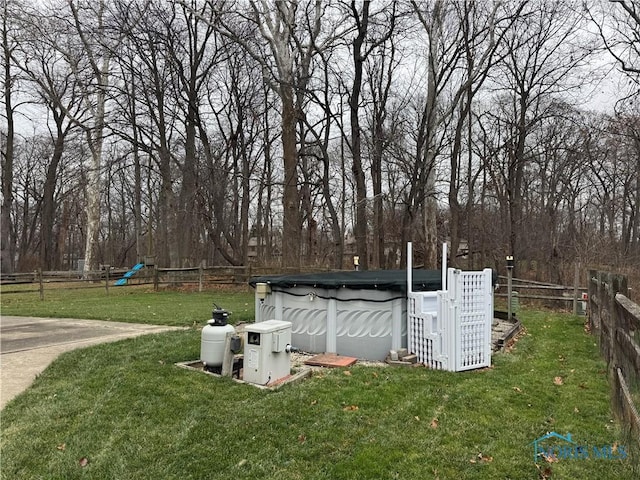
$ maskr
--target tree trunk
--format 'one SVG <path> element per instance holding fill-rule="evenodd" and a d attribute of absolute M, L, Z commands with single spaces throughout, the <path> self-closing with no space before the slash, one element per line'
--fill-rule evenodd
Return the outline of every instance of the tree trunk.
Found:
<path fill-rule="evenodd" d="M 137 138 L 133 146 L 134 150 L 133 154 L 134 160 L 134 216 L 136 252 L 136 263 L 142 262 L 144 257 L 143 253 L 142 238 L 142 181 L 140 157 Z M 136 132 L 137 128 L 134 128 L 134 132 Z M 150 236 L 150 228 L 148 233 Z"/>
<path fill-rule="evenodd" d="M 102 183 L 101 174 L 106 111 L 107 90 L 109 83 L 111 53 L 106 49 L 102 53 L 102 61 L 99 67 L 96 57 L 100 52 L 94 51 L 96 47 L 87 40 L 80 24 L 78 13 L 75 6 L 70 2 L 78 33 L 83 43 L 85 53 L 90 59 L 97 90 L 95 97 L 93 124 L 92 128 L 84 126 L 91 155 L 91 162 L 88 173 L 86 213 L 87 217 L 84 273 L 98 269 L 98 255 L 101 207 L 101 195 Z M 104 1 L 101 0 L 97 7 L 98 17 L 98 31 L 103 28 Z"/>
<path fill-rule="evenodd" d="M 367 32 L 370 1 L 363 1 L 362 12 L 358 27 L 358 34 L 353 42 L 354 77 L 351 94 L 349 99 L 351 130 L 352 172 L 354 177 L 356 193 L 355 204 L 355 210 L 356 214 L 354 232 L 356 247 L 356 255 L 359 256 L 360 268 L 364 270 L 368 270 L 367 213 L 366 182 L 361 155 L 361 135 L 359 117 L 359 106 L 363 72 L 363 66 L 365 58 L 362 52 L 362 48 Z M 352 3 L 352 8 L 355 18 L 359 17 L 355 10 L 355 3 Z"/>
<path fill-rule="evenodd" d="M 7 23 L 8 19 L 8 2 L 3 2 L 3 19 L 2 40 L 4 67 L 4 93 L 5 113 L 7 121 L 6 143 L 2 167 L 2 189 L 3 201 L 0 207 L 1 212 L 0 219 L 0 271 L 3 275 L 12 273 L 14 269 L 14 246 L 11 240 L 12 221 L 11 216 L 11 211 L 13 203 L 13 173 L 14 151 L 14 131 L 13 108 L 11 94 L 12 79 L 10 58 L 11 50 L 9 44 Z"/>
<path fill-rule="evenodd" d="M 510 165 L 510 186 L 509 193 L 510 197 L 509 208 L 509 220 L 510 226 L 509 231 L 510 253 L 517 260 L 522 256 L 519 241 L 521 236 L 523 208 L 522 203 L 525 158 L 525 151 L 527 132 L 526 118 L 527 106 L 526 99 L 521 96 L 519 100 L 519 113 L 518 122 L 516 126 L 517 135 L 515 148 L 512 154 Z"/>
<path fill-rule="evenodd" d="M 431 168 L 427 178 L 427 194 L 424 200 L 423 217 L 424 224 L 425 242 L 424 264 L 425 268 L 438 269 L 438 247 L 437 214 L 437 203 L 435 195 L 436 191 L 436 181 L 435 168 Z M 436 160 L 431 158 L 430 163 Z"/>
<path fill-rule="evenodd" d="M 300 219 L 300 201 L 298 189 L 297 175 L 298 157 L 296 143 L 296 119 L 293 88 L 283 82 L 280 86 L 282 105 L 282 136 L 284 169 L 283 222 L 282 255 L 283 267 L 299 270 L 300 266 L 301 226 Z"/>
<path fill-rule="evenodd" d="M 436 154 L 436 130 L 438 119 L 438 102 L 436 77 L 440 71 L 437 47 L 441 40 L 441 2 L 436 2 L 433 15 L 434 26 L 429 36 L 429 77 L 427 81 L 427 93 L 425 113 L 426 117 L 425 134 L 425 140 L 423 156 L 424 163 L 423 168 L 426 172 L 426 182 L 423 200 L 423 223 L 425 239 L 424 258 L 425 268 L 437 268 L 438 251 L 437 246 L 437 213 L 436 190 L 436 170 L 435 166 Z"/>
<path fill-rule="evenodd" d="M 376 116 L 374 131 L 373 147 L 372 166 L 373 208 L 373 268 L 385 268 L 385 252 L 384 245 L 385 241 L 384 216 L 384 201 L 382 189 L 382 159 L 384 147 L 384 135 L 383 126 L 384 116 L 381 114 Z"/>
<path fill-rule="evenodd" d="M 100 209 L 101 177 L 101 146 L 100 151 L 92 149 L 91 162 L 88 174 L 88 181 L 86 189 L 86 196 L 87 200 L 86 211 L 87 219 L 85 249 L 85 256 L 84 273 L 97 269 L 98 265 L 98 247 L 100 224 Z"/>
<path fill-rule="evenodd" d="M 57 135 L 54 142 L 54 151 L 50 162 L 48 166 L 43 189 L 43 193 L 41 217 L 40 267 L 44 270 L 53 270 L 57 268 L 55 260 L 56 256 L 54 252 L 54 234 L 53 229 L 56 211 L 56 207 L 54 198 L 56 186 L 58 179 L 58 168 L 64 149 L 64 135 L 60 123 L 63 119 L 57 119 Z"/>
<path fill-rule="evenodd" d="M 462 133 L 466 122 L 470 120 L 469 115 L 471 104 L 472 92 L 470 87 L 467 92 L 467 97 L 466 101 L 459 110 L 459 115 L 456 124 L 453 147 L 450 160 L 449 194 L 448 192 L 450 220 L 449 219 L 450 253 L 450 260 L 447 264 L 456 269 L 459 265 L 457 254 L 460 243 L 460 220 L 461 208 L 458 196 L 459 188 L 459 169 L 462 147 Z M 468 187 L 471 192 L 471 184 Z"/>
<path fill-rule="evenodd" d="M 196 251 L 194 240 L 194 234 L 196 219 L 196 180 L 197 176 L 196 169 L 196 149 L 195 145 L 196 129 L 196 110 L 195 85 L 189 85 L 190 90 L 185 125 L 185 154 L 182 169 L 182 178 L 178 203 L 177 230 L 180 235 L 180 240 L 177 245 L 178 249 L 179 265 L 183 267 L 192 267 L 199 263 L 193 256 Z"/>

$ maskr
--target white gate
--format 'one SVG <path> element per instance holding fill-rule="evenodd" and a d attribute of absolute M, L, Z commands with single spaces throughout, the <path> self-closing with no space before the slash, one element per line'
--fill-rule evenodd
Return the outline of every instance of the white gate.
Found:
<path fill-rule="evenodd" d="M 482 271 L 465 271 L 449 269 L 448 274 L 449 303 L 452 310 L 449 321 L 453 320 L 454 330 L 454 352 L 455 364 L 454 371 L 460 371 L 491 366 L 491 330 L 493 319 L 493 297 L 492 272 L 490 268 Z"/>
<path fill-rule="evenodd" d="M 418 356 L 418 361 L 431 368 L 458 371 L 486 367 L 491 365 L 491 328 L 493 316 L 492 270 L 488 269 L 481 271 L 464 271 L 448 268 L 446 278 L 446 289 L 435 292 L 412 292 L 409 285 L 407 306 L 408 326 L 408 349 Z"/>

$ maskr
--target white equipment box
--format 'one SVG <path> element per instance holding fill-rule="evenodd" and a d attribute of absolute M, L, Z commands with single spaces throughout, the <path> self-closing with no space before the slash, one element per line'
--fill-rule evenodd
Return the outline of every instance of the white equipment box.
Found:
<path fill-rule="evenodd" d="M 277 320 L 268 320 L 245 326 L 243 380 L 255 384 L 266 385 L 290 375 L 290 350 L 292 322 Z"/>

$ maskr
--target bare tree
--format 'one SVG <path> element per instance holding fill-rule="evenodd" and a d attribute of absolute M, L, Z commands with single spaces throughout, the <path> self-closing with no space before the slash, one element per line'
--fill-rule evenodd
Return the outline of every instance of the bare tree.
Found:
<path fill-rule="evenodd" d="M 597 28 L 605 50 L 618 67 L 624 78 L 628 79 L 628 85 L 622 88 L 626 95 L 616 100 L 616 107 L 622 110 L 626 109 L 634 103 L 640 95 L 640 7 L 636 1 L 622 0 L 610 0 L 606 2 L 585 2 L 583 7 L 592 24 Z"/>
<path fill-rule="evenodd" d="M 46 156 L 48 160 L 42 192 L 40 215 L 40 266 L 44 269 L 56 269 L 60 267 L 55 245 L 54 224 L 59 208 L 55 198 L 59 185 L 59 176 L 66 147 L 66 142 L 86 113 L 86 103 L 83 101 L 80 82 L 76 71 L 66 58 L 59 55 L 59 22 L 53 17 L 46 18 L 34 12 L 22 21 L 23 32 L 28 32 L 20 43 L 20 53 L 22 60 L 19 64 L 26 81 L 32 86 L 34 100 L 45 107 L 51 122 L 47 126 L 52 147 Z"/>
<path fill-rule="evenodd" d="M 126 124 L 116 125 L 118 135 L 130 142 L 137 156 L 143 154 L 149 158 L 149 184 L 153 186 L 152 176 L 158 179 L 157 193 L 149 190 L 145 193 L 151 199 L 147 225 L 147 255 L 156 257 L 158 265 L 180 266 L 177 196 L 174 186 L 181 179 L 174 166 L 180 164 L 175 146 L 178 129 L 180 106 L 179 82 L 173 82 L 175 73 L 169 49 L 169 36 L 177 34 L 171 28 L 171 20 L 174 16 L 171 4 L 147 3 L 121 4 L 118 16 L 121 31 L 127 34 L 123 38 L 123 53 L 120 57 L 119 68 L 121 72 L 121 91 L 117 98 Z"/>
<path fill-rule="evenodd" d="M 277 67 L 276 88 L 281 102 L 282 138 L 284 173 L 282 253 L 283 257 L 283 266 L 297 268 L 300 264 L 301 225 L 300 220 L 300 202 L 297 177 L 298 157 L 296 134 L 297 118 L 295 104 L 295 91 L 294 54 L 291 45 L 296 23 L 297 2 L 275 2 L 272 10 L 265 0 L 261 2 L 250 2 L 263 37 L 267 41 Z M 317 1 L 318 12 L 321 6 Z"/>
<path fill-rule="evenodd" d="M 390 11 L 384 6 L 380 12 L 370 12 L 371 1 L 364 1 L 359 12 L 357 2 L 351 1 L 350 6 L 351 17 L 354 21 L 356 35 L 352 42 L 352 55 L 354 70 L 353 80 L 349 94 L 349 104 L 351 135 L 350 142 L 352 158 L 352 171 L 354 178 L 356 192 L 355 199 L 355 208 L 356 214 L 354 232 L 356 243 L 356 252 L 360 258 L 360 267 L 365 270 L 369 268 L 369 257 L 367 235 L 368 226 L 367 217 L 367 192 L 366 179 L 362 156 L 362 145 L 360 119 L 360 107 L 364 65 L 369 55 L 393 35 L 396 21 L 396 2 L 392 3 Z M 370 21 L 376 21 L 375 16 L 385 15 L 385 20 L 380 20 L 380 25 L 387 25 L 387 30 L 371 32 Z M 380 263 L 377 259 L 375 263 Z"/>
<path fill-rule="evenodd" d="M 309 71 L 312 55 L 322 46 L 318 43 L 325 6 L 318 0 L 301 5 L 297 1 L 283 2 L 278 1 L 271 3 L 266 0 L 250 1 L 251 15 L 246 17 L 257 25 L 269 55 L 265 53 L 264 45 L 242 35 L 237 27 L 226 21 L 220 23 L 220 31 L 242 45 L 246 52 L 262 65 L 264 72 L 268 72 L 269 83 L 278 96 L 281 105 L 281 118 L 284 186 L 283 184 L 283 203 L 282 258 L 283 266 L 296 269 L 300 267 L 302 235 L 300 208 L 301 199 L 298 184 L 299 153 L 296 128 L 298 124 L 300 106 L 298 92 L 303 92 L 310 79 Z"/>
<path fill-rule="evenodd" d="M 12 61 L 13 52 L 17 45 L 12 32 L 15 28 L 10 19 L 13 14 L 9 8 L 9 2 L 5 1 L 2 5 L 2 53 L 3 73 L 2 77 L 4 112 L 7 124 L 7 131 L 0 131 L 0 144 L 2 148 L 2 199 L 0 219 L 0 271 L 4 274 L 12 273 L 14 268 L 15 245 L 11 240 L 12 223 L 11 214 L 13 203 L 13 175 L 15 135 L 14 124 L 14 107 L 12 99 L 15 82 L 15 76 L 12 72 L 13 59 Z"/>
<path fill-rule="evenodd" d="M 261 66 L 251 58 L 245 58 L 241 47 L 227 38 L 221 37 L 218 53 L 226 59 L 212 77 L 209 98 L 213 122 L 217 128 L 206 127 L 203 115 L 199 123 L 200 137 L 206 162 L 206 174 L 201 180 L 206 189 L 202 194 L 210 208 L 206 209 L 207 231 L 218 252 L 228 262 L 235 265 L 245 265 L 249 263 L 250 207 L 253 191 L 251 183 L 268 148 L 262 139 L 263 117 L 267 115 L 262 78 L 251 74 Z M 272 134 L 265 131 L 264 135 Z"/>
<path fill-rule="evenodd" d="M 521 255 L 521 242 L 525 234 L 526 225 L 522 201 L 526 184 L 526 171 L 532 156 L 531 145 L 528 139 L 530 133 L 542 119 L 552 114 L 553 108 L 564 94 L 581 86 L 583 81 L 578 74 L 580 68 L 584 67 L 593 48 L 580 30 L 582 18 L 576 13 L 571 2 L 546 1 L 531 6 L 520 15 L 504 42 L 504 59 L 494 73 L 494 78 L 500 92 L 504 92 L 499 109 L 493 108 L 496 112 L 501 110 L 503 123 L 509 133 L 504 143 L 506 167 L 499 175 L 505 175 L 505 190 L 508 196 L 507 223 L 508 251 L 517 257 Z M 494 176 L 494 181 L 499 182 L 500 178 Z"/>
<path fill-rule="evenodd" d="M 473 203 L 473 186 L 478 174 L 473 157 L 471 145 L 473 114 L 472 108 L 476 96 L 483 86 L 496 61 L 495 57 L 503 38 L 509 31 L 525 4 L 521 1 L 515 12 L 507 12 L 498 8 L 499 4 L 484 4 L 463 2 L 454 4 L 452 15 L 459 27 L 460 51 L 455 55 L 459 55 L 459 82 L 453 98 L 459 95 L 457 106 L 451 112 L 453 124 L 450 144 L 448 194 L 449 211 L 450 265 L 458 266 L 458 256 L 460 241 L 462 206 L 460 202 L 460 193 L 462 182 L 466 180 L 467 202 L 465 211 L 468 213 Z M 466 176 L 462 178 L 463 173 L 462 154 L 466 147 L 467 153 Z M 462 144 L 466 139 L 467 145 Z"/>
<path fill-rule="evenodd" d="M 336 94 L 332 86 L 331 56 L 335 52 L 331 49 L 326 49 L 317 53 L 321 64 L 318 68 L 322 73 L 319 89 L 310 91 L 314 102 L 320 109 L 323 114 L 315 122 L 311 121 L 307 115 L 302 115 L 307 135 L 303 138 L 312 137 L 307 140 L 307 147 L 315 152 L 321 163 L 321 172 L 319 180 L 322 198 L 330 226 L 332 247 L 329 254 L 333 259 L 333 266 L 337 269 L 343 268 L 344 244 L 342 238 L 342 228 L 338 211 L 336 207 L 338 203 L 344 204 L 344 199 L 340 203 L 340 198 L 335 198 L 333 189 L 334 177 L 332 170 L 333 158 L 331 149 L 332 145 L 331 138 L 333 124 L 336 116 L 332 108 L 336 95 L 341 101 L 340 94 Z M 344 182 L 344 175 L 339 175 L 338 177 Z M 338 120 L 338 128 L 344 130 Z"/>
<path fill-rule="evenodd" d="M 368 113 L 368 137 L 371 162 L 371 180 L 373 197 L 372 240 L 372 260 L 371 267 L 376 268 L 388 268 L 385 252 L 387 241 L 385 215 L 385 207 L 387 195 L 387 183 L 389 168 L 389 157 L 391 153 L 391 145 L 396 139 L 400 127 L 395 116 L 406 100 L 401 98 L 399 89 L 393 87 L 400 76 L 402 56 L 397 44 L 398 41 L 393 34 L 384 45 L 379 45 L 375 55 L 371 55 L 366 66 L 370 95 Z"/>
<path fill-rule="evenodd" d="M 26 271 L 35 269 L 39 267 L 38 237 L 38 216 L 41 205 L 36 196 L 39 190 L 39 182 L 38 173 L 43 169 L 42 162 L 43 152 L 50 148 L 50 140 L 34 135 L 16 149 L 14 172 L 14 180 L 16 193 L 14 195 L 14 226 L 17 242 L 16 255 L 17 259 L 16 266 L 16 271 Z"/>
<path fill-rule="evenodd" d="M 638 33 L 640 29 L 640 7 L 637 2 L 626 0 L 610 0 L 605 4 L 600 4 L 600 11 L 590 7 L 587 1 L 584 6 L 590 18 L 598 29 L 606 49 L 624 72 L 638 84 L 640 76 L 640 46 L 638 40 Z"/>
<path fill-rule="evenodd" d="M 117 44 L 120 40 L 107 37 L 107 6 L 104 0 L 99 0 L 98 3 L 67 0 L 70 14 L 70 31 L 76 35 L 76 41 L 65 44 L 59 42 L 58 47 L 72 67 L 83 90 L 84 101 L 90 110 L 90 120 L 76 119 L 84 131 L 91 158 L 87 188 L 87 204 L 86 211 L 87 217 L 84 272 L 88 272 L 98 268 L 98 249 L 101 214 L 101 199 L 103 155 L 103 148 L 106 125 L 106 109 L 113 48 L 108 48 L 106 43 L 110 40 Z M 85 66 L 90 74 L 85 74 Z"/>
<path fill-rule="evenodd" d="M 416 177 L 423 207 L 423 221 L 425 237 L 425 264 L 433 267 L 437 264 L 438 250 L 436 186 L 436 159 L 440 146 L 438 136 L 442 134 L 442 127 L 450 121 L 463 95 L 468 95 L 470 88 L 486 75 L 487 69 L 495 48 L 495 36 L 496 14 L 501 3 L 494 2 L 477 34 L 472 39 L 468 28 L 459 28 L 470 21 L 470 11 L 452 10 L 452 4 L 440 0 L 436 0 L 429 9 L 416 2 L 411 2 L 420 23 L 428 36 L 427 55 L 427 81 L 424 105 L 417 136 L 416 155 L 417 172 Z M 467 59 L 467 76 L 457 80 L 456 74 L 461 62 L 468 58 L 470 42 L 478 42 L 471 68 Z M 457 192 L 450 192 L 455 207 Z"/>
<path fill-rule="evenodd" d="M 181 238 L 178 244 L 178 254 L 181 265 L 192 266 L 201 259 L 192 258 L 198 251 L 197 245 L 198 231 L 198 212 L 196 208 L 198 178 L 197 139 L 198 131 L 203 132 L 201 110 L 206 86 L 210 80 L 212 71 L 220 61 L 214 43 L 216 10 L 207 8 L 206 2 L 199 5 L 195 0 L 191 0 L 188 4 L 175 9 L 166 28 L 167 36 L 166 47 L 176 79 L 175 92 L 180 93 L 183 112 L 184 134 L 184 153 L 180 170 L 181 174 L 180 190 L 177 208 L 180 213 L 177 219 L 177 227 Z"/>

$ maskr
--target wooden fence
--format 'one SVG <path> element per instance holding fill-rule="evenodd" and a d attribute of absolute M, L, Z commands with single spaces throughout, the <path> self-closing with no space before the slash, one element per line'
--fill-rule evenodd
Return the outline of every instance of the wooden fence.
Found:
<path fill-rule="evenodd" d="M 586 300 L 583 295 L 587 293 L 588 288 L 579 286 L 577 282 L 571 286 L 536 281 L 516 278 L 512 278 L 513 297 L 509 300 L 506 286 L 509 278 L 502 276 L 498 277 L 500 287 L 494 296 L 508 299 L 516 309 L 520 299 L 532 300 L 531 304 L 542 305 L 551 308 L 556 308 L 566 310 L 572 310 L 575 315 L 585 315 Z"/>
<path fill-rule="evenodd" d="M 286 269 L 272 267 L 232 266 L 223 266 L 176 268 L 159 268 L 154 266 L 142 268 L 126 280 L 126 285 L 153 285 L 154 291 L 163 286 L 195 288 L 199 291 L 219 285 L 246 286 L 250 277 L 257 276 L 287 273 Z M 108 292 L 110 288 L 119 288 L 114 284 L 129 271 L 106 266 L 100 270 L 87 272 L 73 271 L 38 271 L 5 275 L 0 278 L 3 294 L 31 292 L 39 292 L 42 299 L 46 290 L 56 288 L 76 289 L 91 288 L 103 288 Z M 328 270 L 310 269 L 308 273 Z"/>
<path fill-rule="evenodd" d="M 607 363 L 612 393 L 612 401 L 614 413 L 629 428 L 636 440 L 640 443 L 640 418 L 637 407 L 640 402 L 640 306 L 630 300 L 625 294 L 627 290 L 627 277 L 600 271 L 590 271 L 589 294 L 589 325 L 593 334 L 599 336 L 600 350 Z"/>

